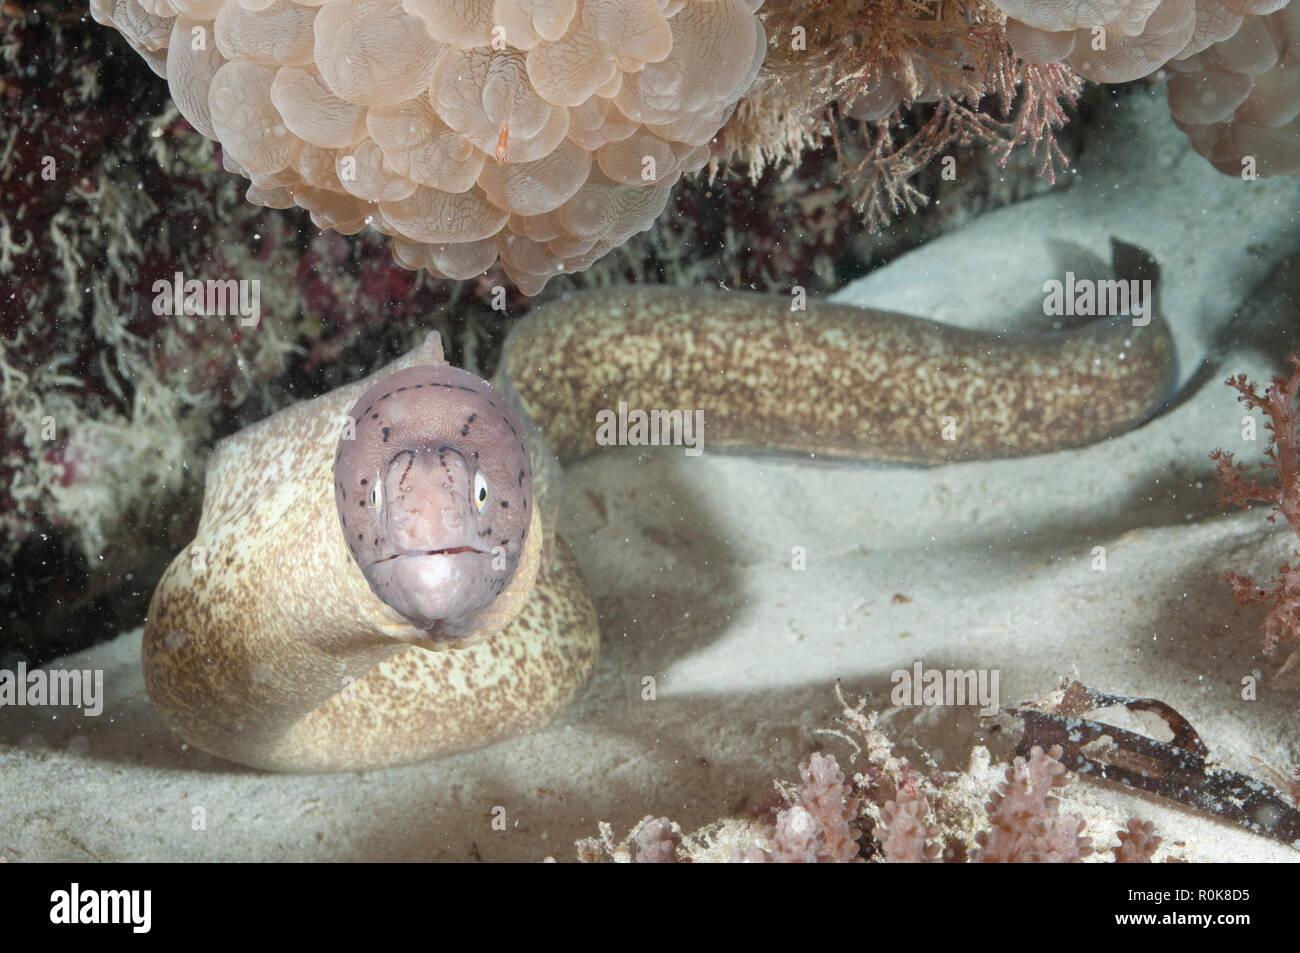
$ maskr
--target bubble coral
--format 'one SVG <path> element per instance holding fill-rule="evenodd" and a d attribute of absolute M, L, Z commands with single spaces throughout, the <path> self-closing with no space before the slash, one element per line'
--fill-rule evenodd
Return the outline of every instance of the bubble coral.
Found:
<path fill-rule="evenodd" d="M 1067 61 L 1078 74 L 1096 82 L 1121 83 L 1147 76 L 1175 58 L 1186 58 L 1234 35 L 1243 24 L 1243 17 L 1269 13 L 1287 4 L 1285 0 L 1082 0 L 993 0 L 1008 17 L 1007 38 L 1020 57 L 1036 63 Z"/>
<path fill-rule="evenodd" d="M 168 83 L 179 111 L 203 134 L 221 143 L 227 168 L 250 179 L 249 201 L 271 207 L 302 206 L 317 225 L 351 235 L 369 225 L 391 237 L 398 263 L 456 280 L 477 276 L 500 259 L 506 272 L 525 294 L 537 294 L 555 273 L 579 271 L 653 222 L 677 178 L 706 164 L 710 141 L 756 76 L 765 49 L 765 33 L 754 13 L 762 0 L 101 0 L 91 0 L 94 19 L 116 28 Z"/>
<path fill-rule="evenodd" d="M 1221 171 L 1237 175 L 1246 156 L 1254 157 L 1257 175 L 1293 174 L 1300 170 L 1300 85 L 1294 76 L 1300 48 L 1295 39 L 1300 29 L 1300 8 L 1281 0 L 993 0 L 1007 16 L 1006 37 L 1017 55 L 1034 64 L 1065 62 L 1085 79 L 1114 84 L 1146 77 L 1165 67 L 1170 68 L 1169 101 L 1175 118 L 1195 148 Z"/>
<path fill-rule="evenodd" d="M 1300 4 L 1292 4 L 1269 15 L 1245 18 L 1240 29 L 1231 37 L 1185 60 L 1170 62 L 1169 103 L 1176 123 L 1184 131 L 1193 147 L 1223 173 L 1233 175 L 1243 174 L 1243 158 L 1252 157 L 1257 175 L 1300 175 Z"/>

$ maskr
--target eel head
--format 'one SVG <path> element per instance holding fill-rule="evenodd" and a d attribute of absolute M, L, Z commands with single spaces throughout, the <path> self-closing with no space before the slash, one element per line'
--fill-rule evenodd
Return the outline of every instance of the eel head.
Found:
<path fill-rule="evenodd" d="M 520 421 L 504 399 L 482 379 L 449 365 L 420 365 L 389 375 L 360 397 L 351 414 L 356 429 L 341 438 L 334 466 L 335 495 L 341 527 L 351 554 L 377 597 L 435 642 L 453 642 L 474 634 L 476 619 L 509 584 L 518 565 L 529 528 L 533 498 L 531 467 Z"/>

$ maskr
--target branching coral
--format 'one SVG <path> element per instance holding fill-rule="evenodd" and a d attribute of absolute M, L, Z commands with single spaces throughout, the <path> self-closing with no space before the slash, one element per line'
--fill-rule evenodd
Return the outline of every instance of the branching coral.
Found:
<path fill-rule="evenodd" d="M 1011 147 L 1024 143 L 1043 150 L 1039 173 L 1054 179 L 1055 165 L 1066 162 L 1054 139 L 1085 78 L 1112 84 L 1148 76 L 1165 66 L 1175 71 L 1169 86 L 1170 107 L 1194 147 L 1222 171 L 1238 175 L 1245 157 L 1257 175 L 1295 173 L 1300 157 L 1297 135 L 1300 89 L 1294 81 L 1298 6 L 1283 0 L 1108 0 L 1096 4 L 1071 0 L 812 0 L 767 0 L 762 13 L 770 39 L 767 63 L 721 136 L 730 151 L 746 155 L 752 177 L 769 163 L 787 160 L 830 135 L 842 141 L 845 176 L 859 185 L 857 205 L 872 228 L 926 201 L 912 181 L 918 172 L 953 144 L 988 143 L 1004 162 Z M 833 118 L 835 112 L 864 121 L 859 130 Z M 934 103 L 918 114 L 913 104 Z"/>
<path fill-rule="evenodd" d="M 817 823 L 822 835 L 818 850 L 818 859 L 833 862 L 847 862 L 858 856 L 860 831 L 853 825 L 859 816 L 860 804 L 858 799 L 852 795 L 852 788 L 833 756 L 818 753 L 813 755 L 807 763 L 800 765 L 802 784 L 799 791 L 799 803 Z"/>
<path fill-rule="evenodd" d="M 937 825 L 927 825 L 925 821 L 930 812 L 930 804 L 916 789 L 915 785 L 907 785 L 900 789 L 894 798 L 880 805 L 881 821 L 873 829 L 873 835 L 879 843 L 884 856 L 893 862 L 916 863 L 933 862 L 941 858 L 940 829 Z"/>
<path fill-rule="evenodd" d="M 996 787 L 985 807 L 989 828 L 976 833 L 978 848 L 968 855 L 971 863 L 1039 862 L 1078 862 L 1094 853 L 1091 838 L 1082 835 L 1086 823 L 1077 815 L 1060 812 L 1060 800 L 1052 793 L 1068 783 L 1059 745 L 1045 753 L 1041 747 L 1033 746 L 1027 759 L 1019 757 L 1006 769 L 1003 782 Z M 931 862 L 940 859 L 940 828 L 923 822 L 930 809 L 929 800 L 909 784 L 881 807 L 881 822 L 873 831 L 888 862 Z M 1115 862 L 1149 862 L 1161 843 L 1151 823 L 1132 819 L 1118 835 L 1119 844 L 1114 851 Z M 950 844 L 942 860 L 959 861 L 966 859 L 964 844 Z"/>
<path fill-rule="evenodd" d="M 779 787 L 781 803 L 753 818 L 721 820 L 682 838 L 668 819 L 647 817 L 621 842 L 615 842 L 609 824 L 600 824 L 601 836 L 578 842 L 578 859 L 628 861 L 844 862 L 872 859 L 893 862 L 1072 862 L 1095 853 L 1080 816 L 1061 812 L 1058 793 L 1067 781 L 1059 746 L 1047 752 L 1035 745 L 1026 758 L 1016 758 L 983 802 L 973 775 L 924 776 L 911 763 L 893 755 L 890 740 L 879 730 L 877 714 L 864 712 L 861 701 L 855 706 L 845 705 L 842 718 L 846 731 L 829 732 L 852 744 L 866 758 L 861 770 L 849 779 L 831 754 L 817 753 L 800 766 L 801 784 Z M 1151 824 L 1132 819 L 1119 835 L 1113 858 L 1119 862 L 1149 862 L 1161 843 Z M 860 822 L 874 819 L 873 842 L 862 840 Z"/>
<path fill-rule="evenodd" d="M 1210 455 L 1216 463 L 1221 484 L 1220 501 L 1222 505 L 1237 505 L 1246 510 L 1253 502 L 1270 503 L 1273 508 L 1267 519 L 1274 524 L 1280 514 L 1300 536 L 1300 412 L 1296 399 L 1300 392 L 1300 350 L 1288 358 L 1294 369 L 1289 379 L 1276 375 L 1263 395 L 1244 374 L 1226 380 L 1227 385 L 1238 391 L 1238 400 L 1252 411 L 1262 411 L 1268 419 L 1265 425 L 1270 435 L 1261 469 L 1277 473 L 1277 484 L 1267 484 L 1248 476 L 1244 465 L 1235 462 L 1233 454 L 1219 449 Z M 1284 640 L 1300 640 L 1300 560 L 1293 565 L 1283 564 L 1272 586 L 1262 586 L 1247 575 L 1230 572 L 1224 576 L 1239 604 L 1267 606 L 1269 610 L 1263 622 L 1265 650 L 1271 652 Z"/>
<path fill-rule="evenodd" d="M 748 863 L 844 863 L 859 860 L 861 832 L 855 825 L 860 816 L 860 802 L 833 755 L 817 753 L 799 767 L 802 783 L 787 796 L 788 803 L 776 812 L 765 837 L 751 838 L 745 846 L 731 848 L 729 861 Z M 621 844 L 614 843 L 609 825 L 601 824 L 601 837 L 582 841 L 578 845 L 580 860 L 597 861 L 608 857 L 616 861 L 671 862 L 693 858 L 678 856 L 683 839 L 678 829 L 666 818 L 645 817 Z"/>
<path fill-rule="evenodd" d="M 318 225 L 352 235 L 369 225 L 393 238 L 393 254 L 402 265 L 457 279 L 474 278 L 499 259 L 521 290 L 534 295 L 556 274 L 581 270 L 654 221 L 679 175 L 705 165 L 709 142 L 753 80 L 762 59 L 764 36 L 750 0 L 563 0 L 541 4 L 502 0 L 92 0 L 94 18 L 117 28 L 168 82 L 180 112 L 202 133 L 221 142 L 227 167 L 252 180 L 249 201 L 277 208 L 302 205 Z"/>
<path fill-rule="evenodd" d="M 757 848 L 736 852 L 733 859 L 749 862 L 807 863 L 847 863 L 857 859 L 861 849 L 859 844 L 860 830 L 854 826 L 859 817 L 860 802 L 833 756 L 816 753 L 799 768 L 802 782 L 795 795 L 795 802 L 777 814 L 771 840 L 770 854 Z"/>
<path fill-rule="evenodd" d="M 1085 825 L 1078 815 L 1060 813 L 1060 800 L 1051 793 L 1066 784 L 1065 767 L 1060 761 L 1062 750 L 1058 745 L 1046 754 L 1039 746 L 1034 746 L 1027 761 L 1019 756 L 1005 772 L 1005 780 L 991 795 L 986 810 L 992 828 L 977 835 L 978 849 L 971 858 L 977 862 L 1076 862 L 1093 853 L 1091 839 L 1080 835 Z"/>
<path fill-rule="evenodd" d="M 766 64 L 722 135 L 724 155 L 732 151 L 746 157 L 752 179 L 768 165 L 792 159 L 804 149 L 831 135 L 841 153 L 842 174 L 857 185 L 855 207 L 874 229 L 904 210 L 913 211 L 927 199 L 912 182 L 917 174 L 952 145 L 982 142 L 995 149 L 1004 164 L 1011 149 L 1023 143 L 1044 150 L 1039 172 L 1053 178 L 1056 163 L 1069 164 L 1055 142 L 1055 130 L 1065 123 L 1065 106 L 1075 101 L 1082 82 L 1067 66 L 1026 64 L 1013 54 L 1006 40 L 1003 15 L 987 0 L 851 0 L 816 0 L 810 3 L 768 0 L 762 14 L 771 40 Z M 919 121 L 908 112 L 917 103 L 933 103 Z M 834 119 L 836 113 L 862 122 L 856 126 Z M 990 108 L 990 95 L 1002 106 Z"/>

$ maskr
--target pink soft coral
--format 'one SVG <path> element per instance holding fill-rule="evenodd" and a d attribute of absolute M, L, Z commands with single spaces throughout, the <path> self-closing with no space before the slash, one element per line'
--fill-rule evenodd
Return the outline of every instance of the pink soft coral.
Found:
<path fill-rule="evenodd" d="M 677 851 L 682 839 L 681 834 L 674 830 L 671 822 L 665 817 L 658 818 L 646 816 L 634 834 L 633 839 L 637 849 L 635 859 L 637 863 L 673 863 L 678 861 Z"/>
<path fill-rule="evenodd" d="M 917 789 L 914 784 L 907 784 L 900 787 L 896 797 L 881 804 L 881 822 L 873 828 L 873 835 L 879 842 L 884 856 L 889 862 L 900 863 L 934 862 L 940 858 L 941 848 L 937 842 L 941 832 L 937 825 L 927 826 L 924 822 L 931 809 L 929 802 Z"/>
<path fill-rule="evenodd" d="M 1012 766 L 1007 768 L 1004 782 L 993 791 L 985 808 L 992 828 L 977 835 L 979 847 L 973 859 L 978 862 L 1077 862 L 1093 853 L 1091 838 L 1081 836 L 1086 824 L 1078 815 L 1060 812 L 1060 800 L 1051 793 L 1067 783 L 1066 768 L 1061 762 L 1062 748 L 1058 745 L 1045 754 L 1040 746 L 1033 746 L 1028 760 L 1017 757 Z"/>
<path fill-rule="evenodd" d="M 733 859 L 744 862 L 813 863 L 848 863 L 857 859 L 861 849 L 858 842 L 861 832 L 854 824 L 861 812 L 861 800 L 853 795 L 853 787 L 833 756 L 815 752 L 808 762 L 801 764 L 799 770 L 803 782 L 798 790 L 796 802 L 778 813 L 772 837 L 772 850 L 770 855 L 757 848 L 737 852 Z"/>
<path fill-rule="evenodd" d="M 1239 399 L 1248 409 L 1263 411 L 1269 419 L 1265 425 L 1271 436 L 1265 454 L 1267 458 L 1260 469 L 1277 471 L 1277 485 L 1266 484 L 1248 476 L 1244 466 L 1235 462 L 1231 453 L 1216 449 L 1210 456 L 1216 462 L 1221 483 L 1220 503 L 1224 505 L 1237 505 L 1247 509 L 1252 502 L 1264 502 L 1274 505 L 1268 521 L 1275 522 L 1282 515 L 1300 537 L 1300 443 L 1296 440 L 1300 415 L 1295 400 L 1300 390 L 1300 350 L 1288 358 L 1294 369 L 1289 380 L 1276 375 L 1263 395 L 1243 374 L 1227 380 L 1227 384 L 1239 392 Z M 1263 587 L 1244 574 L 1229 572 L 1224 577 L 1239 604 L 1268 606 L 1269 611 L 1263 623 L 1266 651 L 1272 652 L 1283 639 L 1300 640 L 1300 561 L 1293 565 L 1283 564 L 1273 586 Z"/>
<path fill-rule="evenodd" d="M 1162 840 L 1154 831 L 1154 826 L 1150 821 L 1145 822 L 1132 818 L 1125 829 L 1118 832 L 1119 845 L 1113 850 L 1116 863 L 1150 863 Z"/>

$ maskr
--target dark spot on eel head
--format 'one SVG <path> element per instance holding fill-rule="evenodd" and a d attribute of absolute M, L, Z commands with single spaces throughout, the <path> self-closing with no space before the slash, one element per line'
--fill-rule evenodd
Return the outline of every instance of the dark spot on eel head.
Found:
<path fill-rule="evenodd" d="M 382 427 L 383 442 L 388 442 L 390 435 L 390 427 Z"/>

